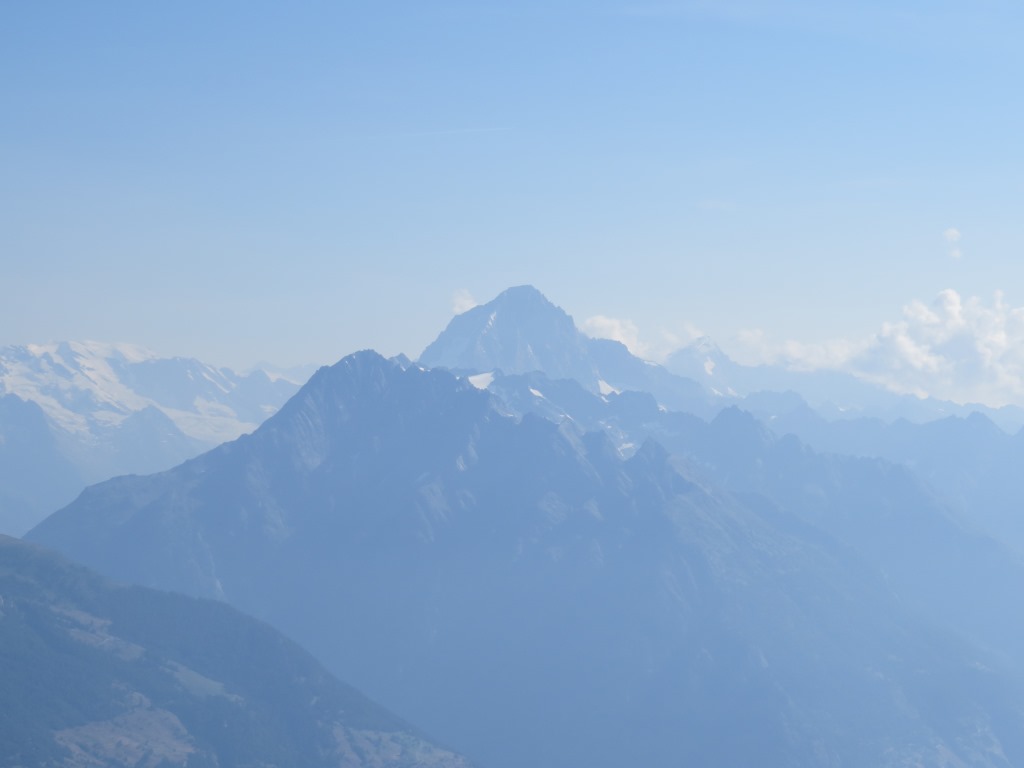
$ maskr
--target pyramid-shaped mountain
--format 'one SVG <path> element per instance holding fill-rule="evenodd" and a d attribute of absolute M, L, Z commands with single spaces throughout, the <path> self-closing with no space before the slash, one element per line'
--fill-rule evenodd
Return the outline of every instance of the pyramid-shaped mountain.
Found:
<path fill-rule="evenodd" d="M 662 367 L 636 357 L 619 341 L 590 338 L 578 330 L 571 317 L 532 286 L 525 285 L 507 289 L 493 300 L 454 317 L 444 331 L 420 355 L 419 364 L 429 367 L 443 367 L 463 373 L 485 373 L 497 371 L 512 375 L 540 371 L 552 379 L 575 379 L 591 392 L 601 393 L 617 390 L 637 390 L 651 392 L 668 407 L 710 415 L 718 405 L 696 382 L 673 374 Z"/>
<path fill-rule="evenodd" d="M 317 373 L 299 393 L 257 431 L 158 476 L 120 478 L 94 487 L 31 532 L 31 537 L 122 579 L 222 598 L 265 619 L 299 640 L 335 672 L 416 724 L 492 768 L 587 766 L 873 765 L 956 764 L 1007 766 L 1024 762 L 1024 694 L 995 658 L 924 621 L 902 603 L 878 571 L 819 529 L 771 505 L 751 504 L 681 470 L 666 450 L 649 441 L 624 461 L 609 437 L 527 414 L 518 420 L 495 397 L 442 370 L 429 370 L 363 351 Z"/>
<path fill-rule="evenodd" d="M 469 768 L 468 761 L 427 741 L 407 724 L 335 679 L 305 652 L 265 624 L 242 615 L 224 604 L 134 587 L 115 586 L 94 573 L 32 545 L 0 536 L 0 731 L 0 764 L 7 766 L 104 766 L 108 768 L 285 765 L 315 768 Z"/>
<path fill-rule="evenodd" d="M 523 373 L 536 370 L 543 371 L 553 378 L 577 379 L 589 387 L 597 387 L 598 372 L 588 352 L 586 337 L 578 331 L 571 316 L 550 302 L 540 291 L 528 284 L 507 289 L 489 303 L 475 307 L 453 318 L 446 329 L 420 355 L 419 362 L 426 366 L 478 372 L 499 369 L 508 373 Z"/>

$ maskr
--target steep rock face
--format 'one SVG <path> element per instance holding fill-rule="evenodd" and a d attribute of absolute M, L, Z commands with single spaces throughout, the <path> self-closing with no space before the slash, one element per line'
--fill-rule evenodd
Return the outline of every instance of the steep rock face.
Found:
<path fill-rule="evenodd" d="M 224 598 L 285 630 L 361 689 L 489 766 L 598 766 L 869 765 L 938 764 L 945 759 L 979 766 L 1003 766 L 1022 761 L 1020 691 L 985 654 L 915 618 L 873 568 L 819 528 L 772 505 L 750 504 L 676 469 L 668 452 L 648 440 L 625 462 L 611 438 L 527 414 L 520 421 L 503 414 L 507 407 L 462 379 L 362 352 L 318 372 L 285 407 L 254 433 L 157 476 L 119 479 L 92 488 L 29 535 L 120 578 Z"/>
<path fill-rule="evenodd" d="M 211 766 L 284 765 L 344 768 L 469 768 L 468 761 L 427 741 L 404 722 L 330 676 L 312 657 L 264 624 L 241 615 L 226 605 L 133 587 L 114 586 L 89 571 L 31 545 L 0 536 L 0 705 L 0 764 L 15 766 Z"/>

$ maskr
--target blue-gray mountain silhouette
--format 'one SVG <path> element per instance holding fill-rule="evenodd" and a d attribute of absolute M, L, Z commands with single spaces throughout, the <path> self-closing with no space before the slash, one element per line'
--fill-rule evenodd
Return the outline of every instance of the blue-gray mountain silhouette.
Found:
<path fill-rule="evenodd" d="M 1024 475 L 1018 470 L 1024 463 L 1024 429 L 1009 435 L 982 413 L 948 417 L 920 424 L 903 419 L 887 422 L 880 419 L 846 419 L 829 421 L 800 401 L 783 406 L 776 402 L 761 410 L 772 414 L 769 424 L 776 435 L 792 434 L 819 450 L 862 457 L 877 457 L 906 466 L 933 488 L 968 522 L 979 530 L 987 532 L 1019 553 L 1024 554 L 1024 517 L 1019 513 L 1024 506 Z"/>
<path fill-rule="evenodd" d="M 906 603 L 939 625 L 997 651 L 1024 671 L 1024 615 L 1020 598 L 993 585 L 1024 583 L 1024 566 L 1011 545 L 1021 540 L 1006 533 L 1020 519 L 1009 514 L 1014 500 L 1024 499 L 1024 485 L 1009 467 L 1020 451 L 1021 441 L 1002 432 L 981 415 L 920 425 L 861 420 L 827 423 L 796 398 L 805 419 L 829 434 L 878 436 L 877 454 L 819 453 L 786 432 L 779 435 L 748 412 L 729 406 L 708 422 L 690 414 L 667 411 L 648 393 L 631 392 L 597 397 L 572 380 L 550 380 L 538 373 L 495 377 L 487 388 L 513 413 L 538 415 L 606 433 L 626 453 L 649 439 L 656 439 L 692 472 L 743 496 L 748 505 L 783 509 L 855 550 L 862 559 L 877 569 Z M 938 494 L 936 488 L 947 489 L 952 498 Z M 884 452 L 896 461 L 878 460 Z"/>
<path fill-rule="evenodd" d="M 284 629 L 342 676 L 403 716 L 492 768 L 586 766 L 872 765 L 937 764 L 948 756 L 974 766 L 1008 766 L 1024 762 L 1023 693 L 998 657 L 929 621 L 902 601 L 870 558 L 829 531 L 751 491 L 735 495 L 649 439 L 624 461 L 612 432 L 584 430 L 528 413 L 517 419 L 506 403 L 452 375 L 362 352 L 318 372 L 305 387 L 255 432 L 159 475 L 116 479 L 92 488 L 29 535 L 117 578 L 226 600 Z M 760 429 L 737 413 L 718 423 L 726 442 L 757 468 Z M 624 395 L 623 424 L 644 410 L 644 395 Z"/>

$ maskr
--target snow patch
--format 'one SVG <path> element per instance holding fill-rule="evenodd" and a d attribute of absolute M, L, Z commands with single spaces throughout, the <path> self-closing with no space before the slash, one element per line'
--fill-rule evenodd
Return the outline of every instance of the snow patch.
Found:
<path fill-rule="evenodd" d="M 708 358 L 704 362 L 703 366 L 705 373 L 709 376 L 713 375 L 714 368 L 716 367 L 716 363 L 712 359 Z"/>
<path fill-rule="evenodd" d="M 473 375 L 468 377 L 470 384 L 478 389 L 485 390 L 490 386 L 494 379 L 494 371 L 490 372 Z"/>
<path fill-rule="evenodd" d="M 598 385 L 600 394 L 606 396 L 613 393 L 616 394 L 621 394 L 621 390 L 618 389 L 612 386 L 602 379 L 598 381 Z"/>
<path fill-rule="evenodd" d="M 546 399 L 543 394 L 539 391 L 533 388 L 530 388 L 529 390 L 531 394 L 542 399 Z"/>
<path fill-rule="evenodd" d="M 228 394 L 231 392 L 230 388 L 223 383 L 223 380 L 218 380 L 210 375 L 209 369 L 202 373 L 204 379 L 205 379 L 220 389 L 223 393 Z M 191 371 L 189 374 L 191 379 Z"/>

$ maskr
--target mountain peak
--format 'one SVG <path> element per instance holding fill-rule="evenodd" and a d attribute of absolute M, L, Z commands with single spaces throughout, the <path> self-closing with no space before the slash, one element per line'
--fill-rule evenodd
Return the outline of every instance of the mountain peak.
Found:
<path fill-rule="evenodd" d="M 670 355 L 666 364 L 670 369 L 685 368 L 686 375 L 693 375 L 694 370 L 710 375 L 715 366 L 734 366 L 733 361 L 727 356 L 710 336 L 704 335 L 695 339 L 685 346 L 678 349 Z M 712 370 L 708 370 L 709 363 Z"/>
<path fill-rule="evenodd" d="M 507 288 L 486 304 L 478 305 L 457 316 L 453 322 L 461 317 L 488 318 L 487 327 L 491 328 L 500 321 L 503 324 L 520 324 L 524 322 L 536 322 L 542 318 L 550 322 L 576 329 L 571 316 L 548 299 L 540 290 L 528 284 Z"/>
<path fill-rule="evenodd" d="M 565 314 L 563 310 L 555 305 L 537 288 L 528 284 L 524 284 L 507 288 L 485 306 L 518 307 L 541 307 L 553 309 Z"/>
<path fill-rule="evenodd" d="M 774 439 L 770 432 L 752 413 L 733 405 L 721 410 L 710 423 L 711 427 L 726 441 L 735 446 L 746 445 L 756 445 L 768 443 Z"/>
<path fill-rule="evenodd" d="M 589 338 L 577 328 L 571 316 L 529 284 L 508 288 L 492 300 L 453 318 L 446 329 L 420 354 L 419 363 L 427 367 L 444 367 L 463 374 L 483 374 L 497 371 L 512 375 L 541 372 L 551 380 L 573 379 L 594 394 L 626 390 L 649 391 L 667 407 L 705 412 L 707 396 L 699 384 L 673 375 L 660 366 L 637 358 L 620 342 L 607 339 Z"/>
<path fill-rule="evenodd" d="M 542 370 L 552 378 L 573 378 L 589 383 L 596 382 L 596 375 L 586 349 L 586 339 L 576 327 L 571 316 L 548 300 L 539 290 L 528 284 L 506 289 L 493 300 L 454 317 L 444 331 L 421 354 L 418 362 L 429 367 L 445 367 L 455 370 L 485 372 L 500 369 L 506 373 L 526 373 Z"/>
<path fill-rule="evenodd" d="M 315 399 L 327 398 L 333 401 L 342 401 L 375 393 L 379 397 L 394 388 L 400 377 L 410 370 L 399 358 L 387 359 L 371 348 L 349 354 L 333 365 L 321 367 L 299 392 L 299 396 L 288 402 L 281 410 L 282 414 L 299 407 L 299 403 L 315 393 Z M 274 417 L 267 422 L 274 422 Z"/>

